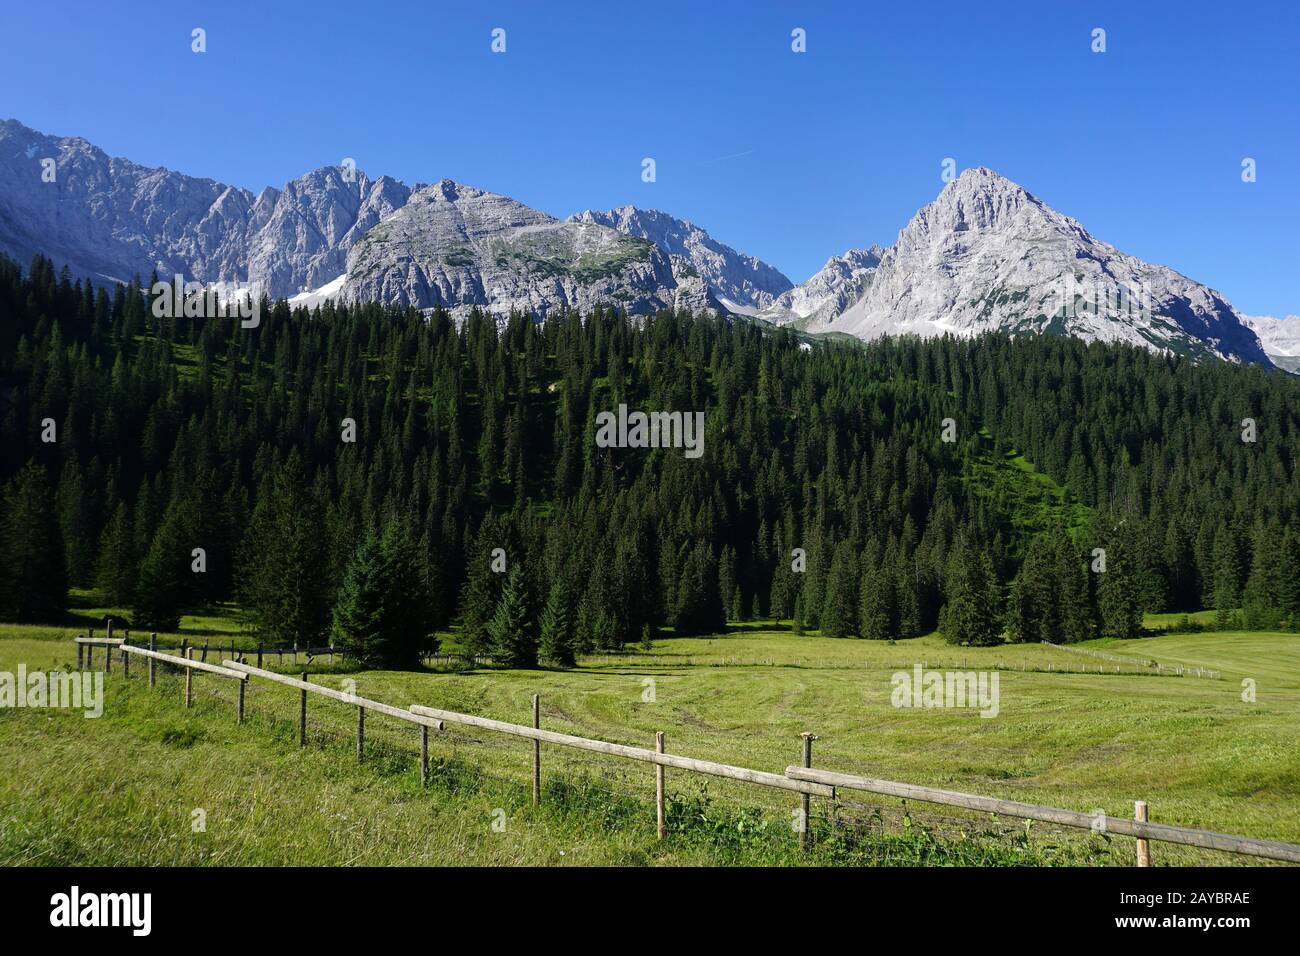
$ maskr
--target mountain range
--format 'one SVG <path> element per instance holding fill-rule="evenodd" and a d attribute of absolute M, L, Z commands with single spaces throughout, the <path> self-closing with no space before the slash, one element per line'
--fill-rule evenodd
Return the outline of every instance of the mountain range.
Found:
<path fill-rule="evenodd" d="M 561 220 L 502 195 L 448 180 L 412 185 L 345 166 L 324 167 L 261 193 L 111 157 L 82 138 L 49 136 L 10 120 L 0 122 L 0 252 L 24 264 L 37 252 L 100 284 L 158 275 L 229 284 L 309 307 L 330 299 L 445 308 L 459 318 L 476 307 L 499 316 L 614 305 L 635 316 L 670 307 L 745 316 L 813 334 L 840 333 L 863 339 L 902 334 L 1055 333 L 1108 342 L 1119 341 L 1194 356 L 1300 368 L 1300 318 L 1244 317 L 1219 293 L 1172 270 L 1126 255 L 1003 176 L 983 167 L 967 169 L 913 216 L 891 246 L 856 249 L 831 258 L 814 276 L 796 286 L 775 267 L 725 245 L 694 224 L 659 211 L 627 206 L 604 212 L 589 209 Z"/>

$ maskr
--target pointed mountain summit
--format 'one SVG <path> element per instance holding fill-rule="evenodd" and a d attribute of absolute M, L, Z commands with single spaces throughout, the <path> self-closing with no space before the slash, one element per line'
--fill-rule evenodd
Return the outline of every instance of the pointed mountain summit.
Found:
<path fill-rule="evenodd" d="M 841 332 L 865 339 L 901 334 L 966 336 L 988 331 L 1069 334 L 1089 341 L 1126 342 L 1175 353 L 1269 364 L 1258 338 L 1220 294 L 1163 266 L 1149 264 L 1093 237 L 1079 222 L 1052 209 L 1022 187 L 991 170 L 981 167 L 967 170 L 945 186 L 934 201 L 917 212 L 869 274 L 834 287 L 840 298 L 853 301 L 798 314 L 801 324 L 811 332 Z M 775 321 L 790 321 L 790 314 L 773 312 L 764 316 Z"/>
<path fill-rule="evenodd" d="M 1082 225 L 989 168 L 968 168 L 914 215 L 891 247 L 855 249 L 829 259 L 818 273 L 797 287 L 770 265 L 725 245 L 694 224 L 659 211 L 626 206 L 604 212 L 589 210 L 562 220 L 498 194 L 448 180 L 412 187 L 384 175 L 374 179 L 354 166 L 325 166 L 261 193 L 109 156 L 82 138 L 49 136 L 9 119 L 0 122 L 0 253 L 25 265 L 37 252 L 100 284 L 158 275 L 232 284 L 309 308 L 334 299 L 445 308 L 460 317 L 477 307 L 500 317 L 519 310 L 540 318 L 555 310 L 615 307 L 639 316 L 670 307 L 755 317 L 817 333 L 843 333 L 865 339 L 898 334 L 1068 334 L 1090 341 L 1125 342 L 1186 355 L 1270 364 L 1269 353 L 1295 365 L 1292 326 L 1243 318 L 1222 295 L 1166 267 L 1147 263 L 1093 237 Z"/>

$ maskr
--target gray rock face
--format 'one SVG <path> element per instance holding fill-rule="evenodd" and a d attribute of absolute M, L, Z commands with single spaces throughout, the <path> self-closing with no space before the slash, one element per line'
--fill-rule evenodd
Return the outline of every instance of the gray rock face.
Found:
<path fill-rule="evenodd" d="M 828 323 L 864 295 L 884 252 L 878 245 L 865 249 L 850 250 L 841 256 L 834 256 L 810 279 L 782 294 L 762 313 L 762 317 L 779 324 L 790 324 L 800 327 L 814 326 Z"/>
<path fill-rule="evenodd" d="M 274 297 L 296 294 L 304 287 L 317 288 L 346 271 L 347 253 L 370 229 L 405 205 L 410 195 L 409 187 L 386 176 L 372 181 L 360 170 L 348 172 L 339 167 L 324 167 L 289 183 L 281 193 L 266 189 L 259 199 L 248 241 L 247 278 L 250 284 L 259 284 Z"/>
<path fill-rule="evenodd" d="M 820 288 L 788 294 L 789 310 L 770 313 L 774 321 L 791 321 L 792 314 L 811 332 L 841 332 L 865 339 L 898 334 L 971 336 L 986 331 L 1069 334 L 1089 341 L 1126 342 L 1157 350 L 1270 364 L 1258 338 L 1220 294 L 1168 268 L 1138 260 L 1091 236 L 1080 223 L 1054 210 L 1016 184 L 987 169 L 975 167 L 944 187 L 938 198 L 917 213 L 892 246 L 878 255 L 875 265 L 863 270 L 832 268 L 815 276 Z"/>
<path fill-rule="evenodd" d="M 101 282 L 180 274 L 188 280 L 229 282 L 309 307 L 330 299 L 371 300 L 429 308 L 438 304 L 461 316 L 476 306 L 500 316 L 516 310 L 541 316 L 557 308 L 590 309 L 600 304 L 644 315 L 669 306 L 725 313 L 709 277 L 716 275 L 728 291 L 745 302 L 790 285 L 776 270 L 714 242 L 693 226 L 655 213 L 656 229 L 688 253 L 679 257 L 646 238 L 589 220 L 561 221 L 502 196 L 447 181 L 414 189 L 386 176 L 373 180 L 359 170 L 327 166 L 260 194 L 111 157 L 82 139 L 47 136 L 13 121 L 0 122 L 0 251 L 24 264 L 37 252 Z M 42 158 L 54 160 L 55 181 L 42 182 Z"/>
<path fill-rule="evenodd" d="M 764 309 L 777 297 L 793 287 L 792 282 L 778 270 L 752 256 L 746 255 L 712 238 L 708 233 L 691 223 L 656 210 L 644 210 L 629 205 L 605 212 L 588 210 L 571 216 L 569 220 L 607 226 L 626 234 L 651 241 L 667 254 L 684 259 L 724 304 L 749 309 Z"/>
<path fill-rule="evenodd" d="M 1289 315 L 1284 318 L 1268 316 L 1241 316 L 1243 323 L 1256 333 L 1266 353 L 1272 362 L 1279 367 L 1294 373 L 1300 372 L 1300 315 Z"/>
<path fill-rule="evenodd" d="M 647 314 L 674 304 L 678 289 L 668 257 L 649 242 L 591 223 L 561 221 L 506 197 L 446 180 L 412 193 L 406 206 L 368 231 L 349 253 L 342 298 L 352 301 L 381 301 L 423 308 L 441 306 L 460 316 L 477 306 L 499 316 L 516 310 L 541 317 L 556 309 L 588 310 L 600 304 L 619 306 L 631 314 Z"/>
<path fill-rule="evenodd" d="M 914 216 L 892 247 L 855 250 L 830 259 L 816 275 L 796 288 L 774 268 L 717 242 L 694 225 L 659 212 L 626 207 L 608 212 L 585 211 L 563 222 L 508 198 L 447 180 L 413 188 L 385 176 L 372 180 L 359 170 L 327 166 L 256 196 L 246 190 L 110 157 L 83 139 L 48 136 L 12 120 L 0 122 L 0 252 L 25 265 L 36 252 L 100 282 L 180 274 L 189 280 L 230 282 L 310 307 L 330 299 L 444 307 L 460 317 L 476 306 L 500 317 L 516 310 L 542 316 L 554 310 L 616 306 L 638 316 L 666 307 L 751 315 L 817 332 L 841 332 L 867 339 L 889 334 L 1057 333 L 1104 341 L 1123 341 L 1161 350 L 1269 364 L 1258 335 L 1220 294 L 1163 266 L 1144 263 L 1091 236 L 1084 227 L 989 169 L 968 169 Z M 44 160 L 53 160 L 54 181 L 43 179 Z M 1272 325 L 1254 324 L 1264 334 L 1278 338 Z M 1272 354 L 1294 358 L 1270 340 Z"/>
<path fill-rule="evenodd" d="M 127 281 L 136 273 L 147 279 L 150 271 L 204 281 L 222 281 L 248 285 L 279 298 L 332 279 L 344 270 L 348 250 L 366 231 L 405 203 L 410 188 L 385 176 L 372 182 L 363 172 L 327 166 L 291 182 L 282 190 L 266 189 L 256 198 L 247 190 L 110 157 L 83 139 L 46 136 L 12 120 L 0 122 L 0 250 L 25 265 L 35 253 L 43 253 L 78 274 L 104 281 Z M 54 159 L 54 182 L 42 181 L 42 159 Z"/>

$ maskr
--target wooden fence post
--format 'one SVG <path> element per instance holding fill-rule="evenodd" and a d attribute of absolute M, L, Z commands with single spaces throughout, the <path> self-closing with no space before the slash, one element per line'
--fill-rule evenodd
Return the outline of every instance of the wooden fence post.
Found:
<path fill-rule="evenodd" d="M 357 706 L 357 763 L 363 762 L 364 748 L 364 729 L 365 709 L 361 706 Z"/>
<path fill-rule="evenodd" d="M 111 672 L 111 644 L 105 645 L 104 670 L 106 674 Z M 107 639 L 111 642 L 113 635 L 112 617 L 110 617 L 107 623 Z"/>
<path fill-rule="evenodd" d="M 238 680 L 237 715 L 237 724 L 243 725 L 245 714 L 245 692 L 247 680 Z"/>
<path fill-rule="evenodd" d="M 534 738 L 533 743 L 533 802 L 534 806 L 540 805 L 541 789 L 541 772 L 540 741 Z M 534 729 L 540 729 L 540 697 L 537 693 L 532 698 L 532 721 Z"/>
<path fill-rule="evenodd" d="M 121 651 L 121 657 L 123 669 L 123 675 L 124 679 L 129 679 L 129 666 L 130 656 L 126 648 L 130 637 L 124 639 Z"/>
<path fill-rule="evenodd" d="M 193 668 L 185 667 L 185 707 L 189 709 L 192 705 L 193 693 Z M 191 648 L 186 648 L 184 656 L 187 660 L 192 659 Z"/>
<path fill-rule="evenodd" d="M 154 687 L 156 679 L 155 674 L 155 660 L 151 656 L 148 660 L 148 679 L 150 687 Z M 157 648 L 157 636 L 156 632 L 151 632 L 149 646 L 150 650 L 156 652 Z"/>
<path fill-rule="evenodd" d="M 657 764 L 655 769 L 656 789 L 657 839 L 662 841 L 665 836 L 665 767 L 661 764 Z M 665 737 L 664 732 L 656 731 L 656 752 L 661 754 L 665 752 Z"/>
<path fill-rule="evenodd" d="M 77 652 L 77 669 L 80 670 L 83 668 L 83 657 L 85 645 L 78 642 L 75 644 Z"/>
<path fill-rule="evenodd" d="M 1151 867 L 1149 840 L 1138 838 L 1136 842 L 1136 866 L 1141 867 Z M 1148 822 L 1148 805 L 1146 801 L 1135 801 L 1135 820 L 1143 823 Z"/>
<path fill-rule="evenodd" d="M 801 798 L 801 811 L 802 817 L 800 835 L 800 849 L 805 852 L 808 847 L 808 832 L 810 824 L 810 797 L 809 793 L 802 793 Z M 801 736 L 802 742 L 802 763 L 805 768 L 811 768 L 812 750 L 812 741 L 816 738 L 811 732 L 803 732 Z"/>
<path fill-rule="evenodd" d="M 420 755 L 421 783 L 422 787 L 427 787 L 429 762 L 428 753 L 429 729 L 428 725 L 421 725 L 421 748 Z"/>
<path fill-rule="evenodd" d="M 263 647 L 259 644 L 257 648 L 257 666 L 260 670 L 263 665 Z"/>
<path fill-rule="evenodd" d="M 304 689 L 300 691 L 300 747 L 305 747 L 307 740 L 306 734 L 307 720 L 307 691 Z M 308 677 L 307 672 L 301 672 L 301 680 L 306 682 Z"/>

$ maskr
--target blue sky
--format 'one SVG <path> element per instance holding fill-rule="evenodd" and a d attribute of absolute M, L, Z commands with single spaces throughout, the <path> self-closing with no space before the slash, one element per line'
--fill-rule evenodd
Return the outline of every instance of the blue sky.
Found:
<path fill-rule="evenodd" d="M 365 171 L 424 183 L 446 177 L 506 194 L 558 216 L 630 203 L 692 219 L 719 239 L 776 265 L 798 283 L 844 249 L 892 241 L 914 212 L 939 192 L 942 159 L 994 168 L 1123 250 L 1211 284 L 1247 313 L 1300 313 L 1300 4 L 1278 0 L 1250 4 L 1146 2 L 892 3 L 695 2 L 345 3 L 7 3 L 0 20 L 0 115 L 55 134 L 84 136 L 110 153 L 259 190 L 351 156 Z M 190 52 L 192 28 L 207 30 L 207 53 Z M 491 53 L 491 30 L 506 29 L 506 54 Z M 1240 181 L 1244 157 L 1257 160 L 1258 182 Z M 642 158 L 656 159 L 657 182 L 641 182 Z M 806 29 L 807 53 L 791 52 L 793 28 Z M 1095 27 L 1106 29 L 1107 52 L 1090 52 Z"/>

